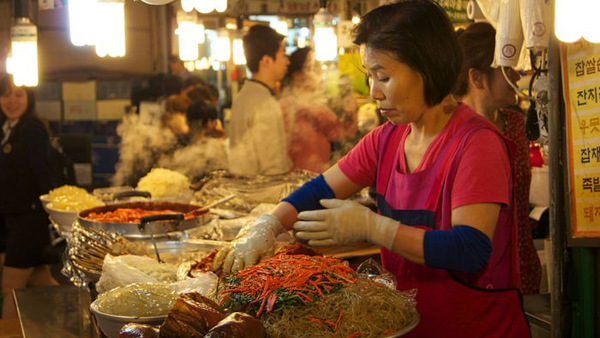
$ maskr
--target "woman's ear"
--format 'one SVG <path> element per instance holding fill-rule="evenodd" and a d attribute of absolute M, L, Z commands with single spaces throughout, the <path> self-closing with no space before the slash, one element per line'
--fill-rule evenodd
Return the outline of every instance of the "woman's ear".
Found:
<path fill-rule="evenodd" d="M 472 68 L 470 68 L 468 72 L 469 82 L 470 86 L 474 88 L 480 89 L 484 89 L 484 78 L 483 80 L 484 75 L 482 71 Z"/>

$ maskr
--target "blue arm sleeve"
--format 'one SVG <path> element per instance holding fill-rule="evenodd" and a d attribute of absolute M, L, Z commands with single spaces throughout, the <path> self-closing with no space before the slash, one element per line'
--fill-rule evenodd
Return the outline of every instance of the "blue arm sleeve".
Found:
<path fill-rule="evenodd" d="M 492 247 L 490 239 L 482 232 L 470 226 L 462 225 L 457 225 L 451 230 L 442 230 L 426 231 L 424 238 L 424 258 L 426 266 L 470 273 L 478 271 L 485 266 L 489 259 Z"/>
<path fill-rule="evenodd" d="M 332 190 L 326 182 L 322 174 L 307 182 L 294 192 L 282 200 L 293 205 L 298 212 L 309 210 L 323 209 L 319 202 L 322 199 L 327 199 L 336 198 Z"/>

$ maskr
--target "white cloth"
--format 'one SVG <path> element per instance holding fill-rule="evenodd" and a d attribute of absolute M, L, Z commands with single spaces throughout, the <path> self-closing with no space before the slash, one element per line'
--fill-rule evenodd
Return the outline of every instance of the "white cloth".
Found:
<path fill-rule="evenodd" d="M 246 81 L 239 93 L 235 96 L 232 107 L 231 118 L 228 128 L 228 133 L 230 140 L 229 167 L 232 173 L 240 175 L 273 175 L 286 173 L 290 171 L 291 165 L 287 150 L 283 114 L 277 101 L 266 86 L 254 81 Z"/>
<path fill-rule="evenodd" d="M 11 122 L 7 120 L 4 124 L 2 128 L 3 130 L 3 136 L 4 136 L 1 141 L 1 144 L 4 145 L 8 140 L 10 136 L 11 132 L 11 130 L 15 127 L 19 120 L 18 119 Z"/>

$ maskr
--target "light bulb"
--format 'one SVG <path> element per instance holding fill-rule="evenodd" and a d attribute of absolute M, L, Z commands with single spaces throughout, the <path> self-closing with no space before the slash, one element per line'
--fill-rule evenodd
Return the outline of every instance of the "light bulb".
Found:
<path fill-rule="evenodd" d="M 124 0 L 98 0 L 96 18 L 96 52 L 98 56 L 103 57 L 109 56 L 112 57 L 124 57 L 126 48 L 125 43 L 125 29 Z"/>
<path fill-rule="evenodd" d="M 196 2 L 195 7 L 198 12 L 205 14 L 212 12 L 215 8 L 215 3 L 214 5 L 213 0 L 196 0 Z"/>
<path fill-rule="evenodd" d="M 583 14 L 583 20 L 584 24 L 581 25 L 583 38 L 592 43 L 600 43 L 600 21 L 595 17 L 600 9 L 600 1 L 596 0 L 586 0 L 581 8 L 585 8 L 585 10 L 579 12 Z"/>
<path fill-rule="evenodd" d="M 271 21 L 270 23 L 270 27 L 277 31 L 280 34 L 286 36 L 288 35 L 288 25 L 287 21 L 283 20 L 278 20 L 276 21 Z"/>
<path fill-rule="evenodd" d="M 96 13 L 96 8 L 97 0 L 71 0 L 68 5 L 69 26 L 70 34 L 70 38 L 73 45 L 77 46 L 94 45 L 95 43 L 95 33 L 94 16 Z"/>
<path fill-rule="evenodd" d="M 215 0 L 214 8 L 216 11 L 221 13 L 226 11 L 228 6 L 227 1 L 228 0 Z"/>
<path fill-rule="evenodd" d="M 177 15 L 178 28 L 177 31 L 179 46 L 179 58 L 183 61 L 193 61 L 197 59 L 199 55 L 198 48 L 198 41 L 196 17 L 195 12 L 187 13 L 183 11 L 179 11 Z"/>
<path fill-rule="evenodd" d="M 580 39 L 582 35 L 581 25 L 584 24 L 578 14 L 583 4 L 584 6 L 583 0 L 555 0 L 555 34 L 558 39 L 564 42 L 574 42 Z"/>
<path fill-rule="evenodd" d="M 236 65 L 244 65 L 246 64 L 246 60 L 243 48 L 243 43 L 242 39 L 238 38 L 233 40 L 233 63 Z"/>
<path fill-rule="evenodd" d="M 13 80 L 16 87 L 24 86 L 33 87 L 38 85 L 38 63 L 37 40 L 37 27 L 30 22 L 28 18 L 18 18 L 16 24 L 11 27 L 11 61 L 9 67 L 13 75 Z"/>
<path fill-rule="evenodd" d="M 195 0 L 181 0 L 181 6 L 184 12 L 189 12 L 193 11 L 195 6 L 196 2 Z"/>
<path fill-rule="evenodd" d="M 333 17 L 326 8 L 322 8 L 315 14 L 313 23 L 315 27 L 314 41 L 315 49 L 315 57 L 317 61 L 331 61 L 335 59 L 337 55 L 337 37 L 332 23 L 333 21 Z"/>
<path fill-rule="evenodd" d="M 231 42 L 229 37 L 223 33 L 216 38 L 213 44 L 212 53 L 216 60 L 222 62 L 228 62 L 231 58 Z"/>

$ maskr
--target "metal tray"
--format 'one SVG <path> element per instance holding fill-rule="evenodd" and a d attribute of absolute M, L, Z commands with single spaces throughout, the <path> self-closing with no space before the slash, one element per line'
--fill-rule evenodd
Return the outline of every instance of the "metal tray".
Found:
<path fill-rule="evenodd" d="M 392 333 L 381 338 L 395 338 L 400 337 L 405 335 L 417 327 L 420 322 L 420 316 L 417 312 L 415 314 L 412 321 L 406 326 L 400 330 Z"/>

